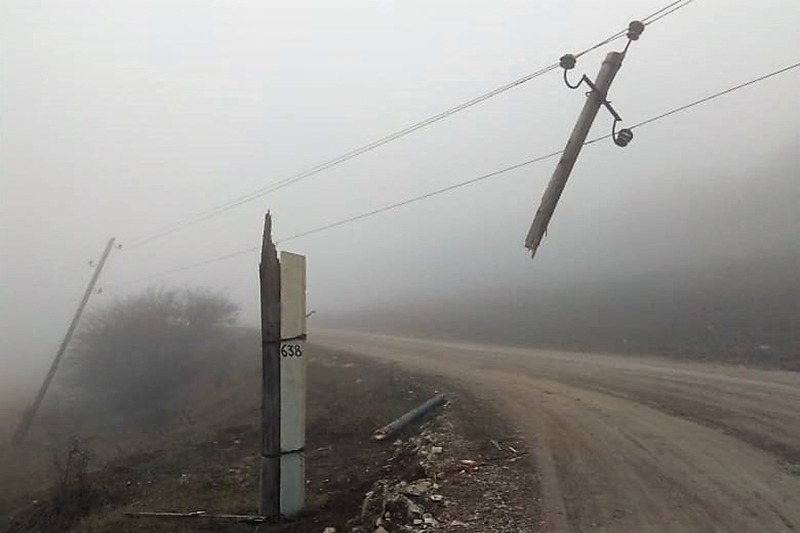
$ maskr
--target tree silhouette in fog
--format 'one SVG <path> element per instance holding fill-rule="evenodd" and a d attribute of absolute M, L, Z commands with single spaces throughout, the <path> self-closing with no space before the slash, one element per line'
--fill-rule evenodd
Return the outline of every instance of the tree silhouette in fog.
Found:
<path fill-rule="evenodd" d="M 161 418 L 161 414 L 170 409 L 170 404 L 204 367 L 211 365 L 214 356 L 220 357 L 211 347 L 219 327 L 235 323 L 239 307 L 220 293 L 204 289 L 169 290 L 158 288 L 150 288 L 140 293 L 117 301 L 91 315 L 80 331 L 72 356 L 76 366 L 76 378 L 88 401 L 102 402 L 104 407 L 112 409 L 132 420 L 144 424 L 150 424 Z"/>

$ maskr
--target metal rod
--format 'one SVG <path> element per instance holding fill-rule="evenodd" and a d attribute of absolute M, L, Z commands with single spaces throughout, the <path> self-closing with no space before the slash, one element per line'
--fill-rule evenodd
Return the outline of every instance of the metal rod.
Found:
<path fill-rule="evenodd" d="M 125 516 L 138 517 L 161 518 L 201 518 L 223 520 L 230 520 L 242 523 L 261 523 L 266 522 L 269 518 L 258 515 L 244 515 L 222 514 L 208 514 L 204 511 L 194 511 L 192 512 L 179 513 L 175 512 L 126 512 Z"/>

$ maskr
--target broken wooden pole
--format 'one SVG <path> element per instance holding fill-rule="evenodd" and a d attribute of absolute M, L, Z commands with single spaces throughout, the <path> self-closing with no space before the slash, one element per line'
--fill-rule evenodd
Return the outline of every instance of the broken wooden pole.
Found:
<path fill-rule="evenodd" d="M 280 357 L 281 335 L 281 296 L 280 267 L 275 246 L 271 234 L 272 225 L 271 214 L 266 213 L 259 270 L 260 284 L 262 344 L 262 384 L 261 429 L 262 434 L 259 485 L 259 514 L 274 521 L 280 519 L 281 453 L 280 431 L 281 419 L 281 362 Z"/>

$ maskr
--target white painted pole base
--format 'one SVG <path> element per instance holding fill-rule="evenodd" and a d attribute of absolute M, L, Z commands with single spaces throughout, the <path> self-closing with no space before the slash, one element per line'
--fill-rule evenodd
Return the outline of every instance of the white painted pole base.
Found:
<path fill-rule="evenodd" d="M 292 517 L 304 509 L 305 499 L 306 384 L 306 365 L 307 355 L 305 351 L 306 319 L 306 261 L 304 256 L 281 251 L 280 257 L 281 273 L 281 381 L 281 459 L 280 500 L 281 516 Z"/>

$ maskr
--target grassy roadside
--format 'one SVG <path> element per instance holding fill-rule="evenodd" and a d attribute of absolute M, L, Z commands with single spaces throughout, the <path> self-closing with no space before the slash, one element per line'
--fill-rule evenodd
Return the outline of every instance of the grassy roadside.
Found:
<path fill-rule="evenodd" d="M 230 358 L 231 371 L 223 378 L 211 375 L 190 387 L 186 400 L 167 427 L 153 435 L 130 430 L 130 442 L 125 438 L 123 418 L 110 418 L 107 438 L 125 442 L 126 449 L 112 453 L 106 448 L 95 453 L 94 468 L 88 475 L 89 508 L 70 517 L 59 517 L 53 505 L 53 488 L 44 488 L 54 480 L 53 456 L 55 445 L 46 446 L 42 440 L 21 459 L 5 449 L 0 461 L 4 482 L 0 494 L 1 532 L 24 533 L 49 530 L 47 524 L 63 518 L 58 530 L 84 533 L 110 531 L 151 532 L 162 531 L 232 531 L 252 528 L 210 522 L 133 519 L 123 515 L 127 511 L 197 511 L 243 514 L 256 512 L 258 430 L 258 336 L 252 331 L 238 330 L 230 347 L 236 354 Z M 359 511 L 365 494 L 385 471 L 393 451 L 391 445 L 371 442 L 371 431 L 429 397 L 444 384 L 400 371 L 390 365 L 363 360 L 309 346 L 308 454 L 308 511 L 299 520 L 271 527 L 270 531 L 318 532 L 329 525 L 343 529 Z M 507 430 L 494 414 L 477 412 L 461 392 L 452 415 L 467 439 L 484 443 Z M 14 485 L 10 478 L 20 479 L 29 465 L 35 465 L 28 483 Z M 468 423 L 464 416 L 479 417 L 479 423 Z M 95 437 L 104 424 L 94 421 Z M 109 454 L 107 462 L 100 454 Z"/>

